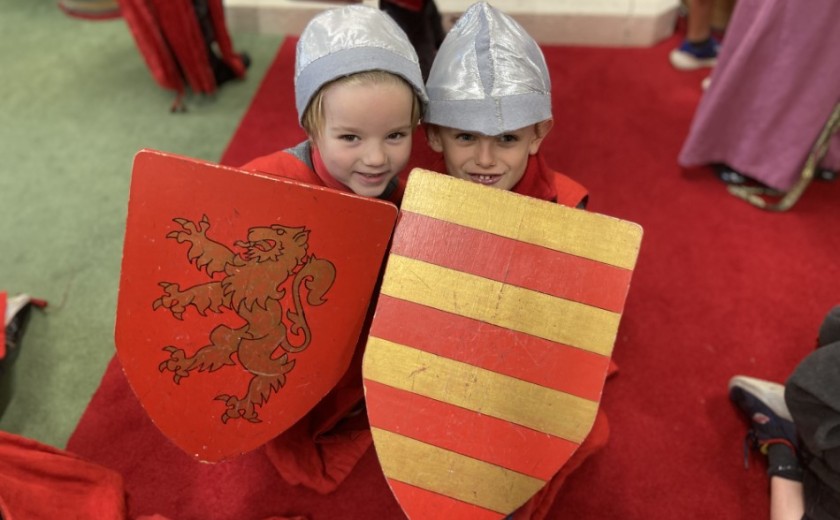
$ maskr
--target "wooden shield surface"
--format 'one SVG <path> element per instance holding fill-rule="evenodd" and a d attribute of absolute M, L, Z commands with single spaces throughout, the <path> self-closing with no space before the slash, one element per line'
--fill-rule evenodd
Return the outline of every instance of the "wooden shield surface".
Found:
<path fill-rule="evenodd" d="M 363 363 L 367 408 L 377 454 L 391 488 L 409 519 L 443 518 L 498 519 L 514 511 L 551 479 L 586 437 L 594 421 L 643 230 L 637 224 L 481 186 L 436 173 L 416 170 L 411 173 L 391 249 Z"/>
<path fill-rule="evenodd" d="M 115 337 L 118 355 L 131 386 L 156 426 L 184 451 L 202 461 L 215 462 L 254 449 L 287 429 L 329 392 L 350 365 L 396 218 L 397 208 L 389 203 L 145 149 L 136 155 L 132 175 L 117 310 Z"/>

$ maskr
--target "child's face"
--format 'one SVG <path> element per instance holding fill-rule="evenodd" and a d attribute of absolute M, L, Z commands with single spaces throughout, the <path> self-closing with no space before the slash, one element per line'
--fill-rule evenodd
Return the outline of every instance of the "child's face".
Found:
<path fill-rule="evenodd" d="M 319 136 L 313 136 L 313 140 L 329 173 L 337 180 L 359 195 L 374 197 L 381 195 L 389 183 L 407 164 L 411 151 L 413 91 L 405 84 L 339 84 L 329 86 L 323 95 L 324 124 Z"/>
<path fill-rule="evenodd" d="M 435 151 L 443 154 L 448 174 L 466 180 L 500 189 L 511 190 L 522 178 L 527 167 L 529 156 L 537 153 L 543 139 L 552 126 L 552 121 L 548 120 L 501 135 L 489 136 L 436 125 L 427 125 L 426 132 L 430 147 Z"/>

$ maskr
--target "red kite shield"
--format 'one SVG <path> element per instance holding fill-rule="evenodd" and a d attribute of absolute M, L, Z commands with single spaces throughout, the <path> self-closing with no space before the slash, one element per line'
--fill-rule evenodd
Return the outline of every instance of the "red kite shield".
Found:
<path fill-rule="evenodd" d="M 643 233 L 637 224 L 489 188 L 436 173 L 414 170 L 409 179 L 363 361 L 367 408 L 376 451 L 386 477 L 404 512 L 412 519 L 443 518 L 500 519 L 526 502 L 562 467 L 589 433 L 595 418 L 616 334 Z"/>
<path fill-rule="evenodd" d="M 290 427 L 330 391 L 349 366 L 396 219 L 397 207 L 385 202 L 144 149 L 136 155 L 133 169 L 116 320 L 116 348 L 127 378 L 150 418 L 176 445 L 201 461 L 216 462 L 254 449 Z"/>

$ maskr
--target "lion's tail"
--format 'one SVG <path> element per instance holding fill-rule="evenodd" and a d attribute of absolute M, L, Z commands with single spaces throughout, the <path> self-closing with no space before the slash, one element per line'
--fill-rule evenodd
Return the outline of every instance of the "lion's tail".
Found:
<path fill-rule="evenodd" d="M 304 285 L 308 291 L 306 300 L 309 305 L 315 306 L 323 304 L 326 300 L 325 296 L 334 282 L 336 273 L 335 266 L 329 261 L 317 258 L 311 255 L 305 265 L 296 273 L 293 285 L 293 297 L 295 308 L 288 311 L 287 316 L 291 322 L 290 332 L 295 335 L 303 335 L 303 339 L 300 345 L 293 345 L 285 338 L 282 343 L 282 348 L 288 352 L 293 353 L 301 352 L 307 348 L 311 340 L 311 332 L 306 319 L 301 299 L 302 285 Z"/>

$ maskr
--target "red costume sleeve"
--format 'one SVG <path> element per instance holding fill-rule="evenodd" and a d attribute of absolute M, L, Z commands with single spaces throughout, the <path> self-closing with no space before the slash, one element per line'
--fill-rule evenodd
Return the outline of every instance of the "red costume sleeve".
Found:
<path fill-rule="evenodd" d="M 362 360 L 367 334 L 367 326 L 347 371 L 334 389 L 333 389 L 305 416 L 292 427 L 266 444 L 265 451 L 278 473 L 290 484 L 302 485 L 323 494 L 331 493 L 342 483 L 372 444 L 372 437 L 363 404 L 364 394 L 361 373 Z"/>

